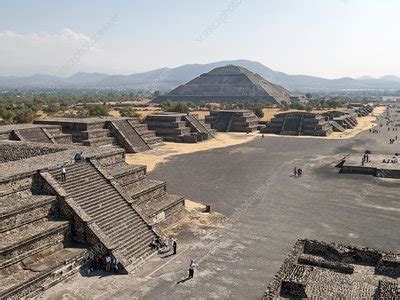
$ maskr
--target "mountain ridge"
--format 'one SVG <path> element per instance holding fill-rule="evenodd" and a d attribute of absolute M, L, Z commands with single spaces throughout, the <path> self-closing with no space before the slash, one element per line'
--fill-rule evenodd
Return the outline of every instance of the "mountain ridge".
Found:
<path fill-rule="evenodd" d="M 299 74 L 295 75 L 290 75 L 280 71 L 276 71 L 258 62 L 241 59 L 239 60 L 227 60 L 203 64 L 188 64 L 172 68 L 164 67 L 145 72 L 129 74 L 130 75 L 111 75 L 104 73 L 100 73 L 78 72 L 68 77 L 59 77 L 51 75 L 38 73 L 23 77 L 11 76 L 0 76 L 0 88 L 85 88 L 102 89 L 107 88 L 114 89 L 143 89 L 169 91 L 183 84 L 204 73 L 206 73 L 215 68 L 231 64 L 244 67 L 260 75 L 270 82 L 274 84 L 280 85 L 290 90 L 300 91 L 319 90 L 335 90 L 358 89 L 364 90 L 371 89 L 385 89 L 389 90 L 400 89 L 400 77 L 393 75 L 388 75 L 377 78 L 366 76 L 355 78 L 346 77 L 334 79 L 327 79 L 319 77 Z"/>

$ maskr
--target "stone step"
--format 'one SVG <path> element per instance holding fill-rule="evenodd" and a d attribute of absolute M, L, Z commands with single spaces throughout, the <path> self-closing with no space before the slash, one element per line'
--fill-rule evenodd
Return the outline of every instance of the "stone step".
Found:
<path fill-rule="evenodd" d="M 118 178 L 131 173 L 145 172 L 146 170 L 146 166 L 140 165 L 131 165 L 127 164 L 125 165 L 121 164 L 118 168 L 115 168 L 108 171 L 110 175 L 111 175 L 115 178 Z"/>
<path fill-rule="evenodd" d="M 0 240 L 2 241 L 0 245 L 0 269 L 17 262 L 33 254 L 48 248 L 53 245 L 62 241 L 69 228 L 69 221 L 48 221 L 42 218 L 41 220 L 30 223 L 0 234 Z"/>
<path fill-rule="evenodd" d="M 89 209 L 91 207 L 104 203 L 108 201 L 108 199 L 119 199 L 119 194 L 115 193 L 115 191 L 111 189 L 105 192 L 100 196 L 97 194 L 92 195 L 89 197 L 82 198 L 78 198 L 80 206 L 85 209 Z"/>
<path fill-rule="evenodd" d="M 107 230 L 111 232 L 113 232 L 118 229 L 121 224 L 126 222 L 126 220 L 122 218 L 119 219 L 114 222 L 110 222 L 106 220 L 106 221 L 101 224 L 103 224 L 102 226 Z M 141 217 L 135 213 L 135 214 L 129 217 L 129 218 L 132 222 L 132 225 L 140 224 L 141 223 L 145 223 Z"/>
<path fill-rule="evenodd" d="M 0 198 L 0 233 L 14 228 L 49 216 L 51 211 L 55 204 L 57 200 L 56 196 L 36 195 L 32 195 L 28 197 L 18 198 Z"/>
<path fill-rule="evenodd" d="M 146 137 L 146 142 L 151 145 L 160 144 L 164 141 L 163 140 L 162 137 L 152 136 L 150 137 Z"/>
<path fill-rule="evenodd" d="M 108 229 L 111 227 L 108 225 L 111 225 L 119 219 L 129 218 L 133 219 L 137 218 L 141 219 L 141 218 L 137 213 L 133 211 L 133 209 L 129 207 L 129 208 L 131 211 L 129 213 L 128 208 L 123 211 L 120 215 L 116 214 L 112 215 L 104 216 L 96 221 L 99 225 L 100 226 Z"/>
<path fill-rule="evenodd" d="M 61 183 L 61 185 L 67 188 L 85 186 L 84 183 L 88 183 L 92 184 L 103 182 L 108 182 L 105 178 L 94 173 L 85 173 L 79 174 L 77 173 L 73 174 L 69 174 L 67 171 L 66 177 L 66 181 Z"/>
<path fill-rule="evenodd" d="M 138 239 L 132 240 L 133 239 L 128 240 L 129 244 L 125 244 L 121 247 L 122 253 L 126 255 L 127 257 L 131 258 L 133 257 L 137 259 L 140 259 L 139 253 L 141 249 L 146 248 L 150 248 L 150 243 L 151 239 L 155 236 L 150 229 L 142 233 Z"/>
<path fill-rule="evenodd" d="M 99 185 L 95 184 L 90 186 L 85 189 L 83 188 L 79 189 L 74 189 L 75 196 L 73 197 L 76 201 L 80 202 L 81 200 L 84 201 L 87 199 L 89 200 L 90 199 L 97 196 L 102 196 L 103 193 L 115 193 L 115 192 L 110 186 L 103 184 L 98 183 L 100 184 Z M 70 194 L 71 189 L 66 189 L 67 193 Z"/>
<path fill-rule="evenodd" d="M 119 199 L 115 195 L 104 199 L 101 203 L 94 205 L 85 208 L 91 216 L 96 218 L 101 217 L 104 213 L 109 214 L 110 214 L 111 210 L 116 208 L 120 209 L 124 209 L 127 205 L 122 202 L 118 201 Z"/>
<path fill-rule="evenodd" d="M 124 220 L 123 222 L 119 221 L 115 222 L 112 226 L 113 227 L 106 227 L 109 233 L 117 236 L 121 236 L 121 232 L 125 232 L 125 230 L 129 230 L 130 234 L 132 234 L 132 229 L 137 228 L 138 228 L 143 225 L 146 225 L 144 221 L 139 217 L 135 218 L 131 218 L 128 220 Z"/>
<path fill-rule="evenodd" d="M 87 140 L 83 140 L 82 142 L 84 146 L 96 146 L 109 145 L 113 145 L 115 142 L 115 138 L 113 137 L 102 137 L 98 138 L 95 138 Z"/>
<path fill-rule="evenodd" d="M 110 236 L 111 234 L 115 240 L 116 243 L 123 243 L 123 245 L 125 245 L 127 241 L 131 240 L 133 239 L 132 232 L 134 231 L 136 236 L 136 234 L 140 234 L 142 231 L 147 230 L 146 227 L 139 223 L 134 225 L 127 222 L 127 226 L 123 225 L 123 224 L 119 226 L 119 230 L 117 231 L 113 231 L 113 233 L 110 232 Z"/>
<path fill-rule="evenodd" d="M 155 250 L 153 250 L 147 243 L 147 246 L 144 242 L 141 246 L 134 250 L 134 254 L 136 258 L 137 257 L 141 260 L 145 259 L 148 256 L 157 251 Z M 152 237 L 150 237 L 149 240 L 150 243 Z"/>
<path fill-rule="evenodd" d="M 144 231 L 138 235 L 135 239 L 135 240 L 131 239 L 127 245 L 123 248 L 122 253 L 130 257 L 132 257 L 141 258 L 138 256 L 140 248 L 150 248 L 150 243 L 151 239 L 155 236 L 153 232 L 149 229 L 146 231 Z"/>
<path fill-rule="evenodd" d="M 87 249 L 83 248 L 64 248 L 47 255 L 43 254 L 38 260 L 31 261 L 21 264 L 23 267 L 15 268 L 10 272 L 8 276 L 0 276 L 0 299 L 24 299 L 31 298 L 60 281 L 78 272 L 81 266 L 86 262 L 85 255 L 87 253 Z"/>
<path fill-rule="evenodd" d="M 122 215 L 121 212 L 121 211 L 129 209 L 131 209 L 129 205 L 129 204 L 124 205 L 124 204 L 120 202 L 117 206 L 117 203 L 107 211 L 102 211 L 102 210 L 97 214 L 94 215 L 95 220 L 100 223 L 104 220 L 108 218 L 113 219 L 113 217 L 117 217 L 117 218 Z M 91 215 L 91 211 L 89 210 L 88 209 L 88 214 Z"/>

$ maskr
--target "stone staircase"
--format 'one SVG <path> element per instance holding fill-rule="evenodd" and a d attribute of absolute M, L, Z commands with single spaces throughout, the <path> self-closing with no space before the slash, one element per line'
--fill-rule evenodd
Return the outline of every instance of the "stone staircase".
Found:
<path fill-rule="evenodd" d="M 346 129 L 338 123 L 335 121 L 330 121 L 330 123 L 333 129 L 333 131 L 344 132 Z"/>
<path fill-rule="evenodd" d="M 112 121 L 111 124 L 114 130 L 112 131 L 118 136 L 117 139 L 121 143 L 127 144 L 131 151 L 129 152 L 140 152 L 145 151 L 151 149 L 151 148 L 142 137 L 135 129 L 128 120 L 123 119 L 123 120 Z"/>
<path fill-rule="evenodd" d="M 137 121 L 138 120 L 131 119 L 127 119 L 127 121 L 133 128 L 142 138 L 145 142 L 150 148 L 157 146 L 162 145 L 163 142 L 161 137 L 157 137 L 154 131 L 150 131 L 148 128 L 147 124 L 142 124 Z"/>
<path fill-rule="evenodd" d="M 215 129 L 222 132 L 229 132 L 231 126 L 232 126 L 234 115 L 230 113 L 223 113 L 218 115 L 218 118 L 215 124 Z"/>
<path fill-rule="evenodd" d="M 48 135 L 53 139 L 54 143 L 61 144 L 72 144 L 72 138 L 70 134 L 63 134 L 60 126 L 53 126 L 51 127 L 44 128 L 45 131 L 47 131 Z"/>
<path fill-rule="evenodd" d="M 36 142 L 45 143 L 54 143 L 44 131 L 43 128 L 39 127 L 31 127 L 33 128 L 29 128 L 19 129 L 18 132 L 19 136 L 23 138 L 24 141 Z"/>
<path fill-rule="evenodd" d="M 79 271 L 80 267 L 86 262 L 87 249 L 69 241 L 68 236 L 70 225 L 69 221 L 59 218 L 57 212 L 57 197 L 49 195 L 32 194 L 34 183 L 33 179 L 31 175 L 0 182 L 0 295 L 0 299 L 12 299 L 29 298 L 36 295 L 49 287 Z"/>
<path fill-rule="evenodd" d="M 60 186 L 64 189 L 68 197 L 72 197 L 77 204 L 92 220 L 107 237 L 128 263 L 124 268 L 129 271 L 129 265 L 134 265 L 153 252 L 149 246 L 150 240 L 157 235 L 141 216 L 132 206 L 132 205 L 110 181 L 105 175 L 90 162 L 82 162 L 67 167 L 67 178 L 66 182 L 59 182 Z M 58 170 L 54 170 L 49 173 L 56 179 L 58 179 Z"/>
<path fill-rule="evenodd" d="M 174 195 L 167 193 L 166 182 L 148 179 L 146 175 L 146 167 L 139 165 L 128 165 L 123 159 L 107 164 L 103 164 L 104 169 L 118 184 L 129 198 L 132 204 L 136 209 L 141 211 L 148 219 L 151 224 L 154 224 L 164 220 L 180 212 L 184 207 L 184 197 Z M 162 219 L 158 218 L 159 214 L 162 214 Z"/>
<path fill-rule="evenodd" d="M 197 132 L 205 135 L 206 139 L 209 139 L 214 137 L 214 130 L 211 129 L 210 125 L 206 125 L 199 121 L 197 117 L 193 115 L 186 115 L 184 117 L 187 122 L 192 128 L 193 129 Z"/>

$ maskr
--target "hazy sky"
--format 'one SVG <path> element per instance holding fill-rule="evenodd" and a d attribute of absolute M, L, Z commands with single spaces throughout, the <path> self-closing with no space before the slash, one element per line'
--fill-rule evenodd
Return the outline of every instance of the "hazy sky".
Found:
<path fill-rule="evenodd" d="M 349 76 L 356 77 L 363 75 L 379 76 L 391 74 L 400 76 L 400 0 L 216 0 L 170 1 L 166 0 L 120 1 L 36 1 L 0 0 L 0 75 L 24 75 L 40 72 L 64 76 L 79 71 L 101 72 L 129 74 L 167 66 L 172 67 L 190 63 L 205 63 L 230 59 L 246 59 L 260 62 L 273 69 L 291 74 L 304 74 L 333 78 Z"/>

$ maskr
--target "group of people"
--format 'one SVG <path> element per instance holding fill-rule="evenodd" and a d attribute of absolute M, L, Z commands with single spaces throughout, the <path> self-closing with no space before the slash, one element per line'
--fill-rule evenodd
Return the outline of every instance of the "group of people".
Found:
<path fill-rule="evenodd" d="M 61 167 L 60 174 L 60 180 L 61 182 L 65 182 L 67 178 L 66 177 L 66 168 L 63 164 Z M 85 157 L 83 156 L 83 152 L 81 152 L 76 154 L 75 153 L 74 160 L 76 162 L 81 162 L 85 161 Z"/>
<path fill-rule="evenodd" d="M 92 257 L 90 265 L 88 269 L 87 268 L 87 273 L 88 275 L 96 271 L 100 271 L 113 272 L 117 274 L 119 273 L 120 269 L 120 264 L 117 258 L 113 258 L 108 254 L 104 256 L 100 256 Z"/>
<path fill-rule="evenodd" d="M 158 249 L 159 251 L 164 253 L 171 250 L 173 251 L 173 255 L 175 255 L 177 252 L 177 244 L 176 240 L 171 237 L 165 242 L 160 238 L 158 237 L 154 237 L 150 242 L 150 247 L 152 247 L 152 249 Z"/>
<path fill-rule="evenodd" d="M 74 158 L 75 162 L 80 162 L 85 161 L 85 157 L 83 156 L 83 152 L 81 152 L 76 154 L 75 154 Z"/>
<path fill-rule="evenodd" d="M 383 159 L 382 163 L 398 163 L 398 161 L 397 157 L 392 157 L 394 158 Z"/>
<path fill-rule="evenodd" d="M 362 161 L 361 165 L 362 163 L 362 167 L 365 163 L 370 162 L 369 159 L 369 154 L 365 153 L 363 156 Z"/>
<path fill-rule="evenodd" d="M 303 170 L 300 168 L 294 167 L 294 177 L 301 177 L 303 174 Z"/>

